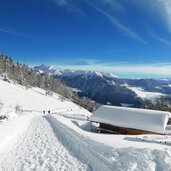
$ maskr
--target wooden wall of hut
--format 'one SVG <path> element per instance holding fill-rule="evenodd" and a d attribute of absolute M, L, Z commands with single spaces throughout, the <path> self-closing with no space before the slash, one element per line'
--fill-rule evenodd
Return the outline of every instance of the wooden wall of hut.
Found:
<path fill-rule="evenodd" d="M 116 126 L 103 123 L 100 123 L 99 129 L 100 128 L 106 130 L 112 131 L 113 133 L 120 134 L 134 135 L 149 134 L 159 134 L 157 133 L 152 132 L 141 130 L 131 128 L 127 128 L 121 127 Z"/>
<path fill-rule="evenodd" d="M 168 123 L 168 125 L 171 125 L 171 118 L 169 118 Z"/>

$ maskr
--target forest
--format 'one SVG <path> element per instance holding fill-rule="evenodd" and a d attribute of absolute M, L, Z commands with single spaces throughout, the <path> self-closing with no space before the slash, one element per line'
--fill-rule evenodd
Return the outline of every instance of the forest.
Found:
<path fill-rule="evenodd" d="M 19 62 L 14 63 L 13 59 L 7 55 L 4 55 L 2 52 L 0 55 L 0 75 L 4 81 L 13 82 L 21 85 L 26 87 L 26 89 L 28 89 L 32 87 L 37 87 L 41 88 L 45 90 L 45 94 L 48 95 L 52 96 L 54 91 L 54 93 L 59 93 L 62 97 L 61 101 L 62 100 L 68 99 L 73 102 L 90 111 L 91 112 L 95 111 L 95 110 L 101 105 L 97 103 L 86 97 L 81 97 L 83 98 L 78 97 L 78 95 L 66 86 L 61 80 L 57 78 L 53 78 L 47 74 L 42 74 L 36 71 L 32 68 L 27 65 L 28 64 L 23 64 Z"/>

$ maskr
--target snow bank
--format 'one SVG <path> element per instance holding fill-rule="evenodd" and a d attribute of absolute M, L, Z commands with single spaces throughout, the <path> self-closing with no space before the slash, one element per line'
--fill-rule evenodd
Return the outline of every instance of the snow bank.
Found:
<path fill-rule="evenodd" d="M 78 155 L 82 158 L 87 161 L 90 166 L 95 170 L 99 169 L 100 170 L 104 170 L 104 162 L 109 166 L 107 170 L 128 171 L 138 170 L 145 171 L 170 171 L 171 167 L 171 150 L 170 146 L 160 145 L 162 144 L 156 144 L 153 142 L 149 142 L 137 140 L 135 141 L 129 140 L 125 137 L 132 137 L 130 136 L 102 134 L 98 134 L 85 131 L 81 129 L 80 125 L 78 126 L 70 120 L 61 116 L 53 115 L 54 119 L 52 117 L 47 119 L 55 125 L 51 126 L 56 128 L 54 130 L 58 135 L 58 136 L 62 137 L 64 143 L 69 144 L 70 149 L 75 150 Z M 154 135 L 153 140 L 154 138 L 159 139 L 165 136 L 159 135 Z M 96 167 L 96 164 L 100 164 L 99 163 L 96 158 L 101 161 L 100 168 Z M 135 135 L 131 138 L 136 137 Z M 100 155 L 100 159 L 98 158 Z"/>
<path fill-rule="evenodd" d="M 165 152 L 158 150 L 144 149 L 129 148 L 125 149 L 115 149 L 109 154 L 105 156 L 113 163 L 113 168 L 114 168 L 118 171 L 134 171 L 132 170 L 141 171 L 170 171 L 171 169 L 171 152 L 170 150 L 166 150 Z"/>
<path fill-rule="evenodd" d="M 1 123 L 0 124 L 0 152 L 6 151 L 10 150 L 10 149 L 19 138 L 27 129 L 29 125 L 32 118 L 40 114 L 36 113 L 32 114 L 23 114 L 20 116 L 14 118 L 10 120 L 7 121 L 9 122 Z"/>
<path fill-rule="evenodd" d="M 156 143 L 148 143 L 145 141 L 139 141 L 139 138 L 143 138 L 141 137 L 145 135 L 125 135 L 111 134 L 93 133 L 96 132 L 88 123 L 87 121 L 72 119 L 71 120 L 65 117 L 64 117 L 57 115 L 53 115 L 55 118 L 63 124 L 72 129 L 78 133 L 85 137 L 88 137 L 88 139 L 101 143 L 102 143 L 113 148 L 128 148 L 132 147 L 139 148 L 146 148 L 163 150 L 165 149 L 165 145 L 160 144 Z M 158 139 L 159 140 L 164 138 L 169 141 L 171 140 L 171 136 L 163 135 L 157 135 L 153 134 L 152 134 L 147 135 L 155 139 Z M 167 146 L 167 147 L 171 147 L 171 146 Z M 92 130 L 92 132 L 89 131 Z M 154 137 L 154 135 L 155 135 L 155 138 Z M 134 137 L 134 142 L 133 140 Z"/>
<path fill-rule="evenodd" d="M 112 170 L 112 166 L 110 162 L 102 155 L 92 148 L 92 146 L 86 142 L 84 137 L 79 134 L 68 127 L 67 127 L 59 122 L 58 120 L 51 116 L 46 116 L 44 117 L 48 120 L 52 127 L 54 132 L 56 135 L 61 141 L 69 150 L 75 152 L 73 153 L 78 155 L 81 160 L 86 161 L 86 162 L 91 169 L 92 167 L 92 170 L 104 171 L 105 170 Z"/>

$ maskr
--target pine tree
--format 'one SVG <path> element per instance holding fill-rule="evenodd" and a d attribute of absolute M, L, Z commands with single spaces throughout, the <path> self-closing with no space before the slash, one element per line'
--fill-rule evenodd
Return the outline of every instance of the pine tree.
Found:
<path fill-rule="evenodd" d="M 3 53 L 1 54 L 0 55 L 0 74 L 4 73 L 5 71 L 5 64 L 4 57 Z"/>
<path fill-rule="evenodd" d="M 66 98 L 78 104 L 83 107 L 88 109 L 90 111 L 94 111 L 100 105 L 96 103 L 87 98 L 79 98 L 77 94 L 72 91 L 59 79 L 55 79 L 50 76 L 46 74 L 41 74 L 37 72 L 25 64 L 22 64 L 18 62 L 15 65 L 14 63 L 12 59 L 12 58 L 7 55 L 4 57 L 3 53 L 1 54 L 0 55 L 0 75 L 4 77 L 2 78 L 6 81 L 13 80 L 13 81 L 26 87 L 26 89 L 30 88 L 31 86 L 35 87 L 39 87 L 46 90 L 45 91 L 46 95 L 53 95 L 52 91 L 53 92 L 60 94 L 63 101 Z"/>

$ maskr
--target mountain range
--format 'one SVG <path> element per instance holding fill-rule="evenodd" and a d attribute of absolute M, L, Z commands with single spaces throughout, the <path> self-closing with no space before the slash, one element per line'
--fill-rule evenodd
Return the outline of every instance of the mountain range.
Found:
<path fill-rule="evenodd" d="M 154 101 L 162 96 L 166 99 L 171 99 L 171 79 L 129 79 L 119 78 L 113 74 L 101 72 L 93 71 L 76 70 L 64 69 L 58 67 L 54 67 L 46 65 L 34 66 L 34 69 L 38 72 L 42 74 L 47 73 L 54 78 L 58 78 L 62 80 L 66 85 L 74 91 L 76 91 L 79 96 L 84 96 L 88 97 L 97 102 L 102 104 L 106 104 L 126 106 L 132 106 L 136 107 L 140 106 L 149 102 L 153 102 Z"/>

